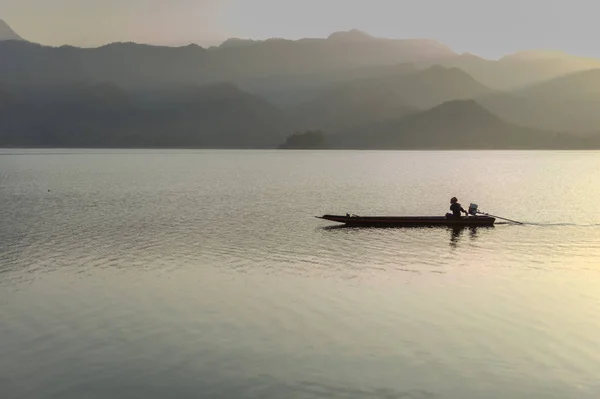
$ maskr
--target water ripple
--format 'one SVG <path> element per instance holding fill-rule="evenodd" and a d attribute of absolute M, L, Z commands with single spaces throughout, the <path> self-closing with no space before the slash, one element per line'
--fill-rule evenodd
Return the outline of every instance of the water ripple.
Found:
<path fill-rule="evenodd" d="M 191 151 L 187 152 L 73 152 L 62 154 L 0 156 L 0 345 L 0 380 L 5 398 L 148 397 L 451 398 L 599 397 L 600 348 L 598 344 L 600 304 L 600 218 L 593 211 L 600 190 L 590 183 L 590 173 L 600 170 L 597 156 L 545 153 L 452 153 L 354 152 L 316 153 Z M 528 222 L 528 226 L 502 225 L 487 229 L 376 229 L 340 228 L 314 218 L 315 214 L 350 211 L 360 214 L 435 214 L 447 206 L 443 200 L 460 190 L 503 215 Z M 472 172 L 448 180 L 449 167 Z"/>

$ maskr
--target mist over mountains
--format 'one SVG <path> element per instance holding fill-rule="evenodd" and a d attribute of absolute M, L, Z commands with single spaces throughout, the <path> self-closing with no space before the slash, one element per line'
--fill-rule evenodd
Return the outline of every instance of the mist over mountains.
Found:
<path fill-rule="evenodd" d="M 531 51 L 514 54 L 498 60 L 488 60 L 469 54 L 458 54 L 437 41 L 420 39 L 381 39 L 359 31 L 337 32 L 325 39 L 271 40 L 259 41 L 232 39 L 208 50 L 199 46 L 171 47 L 116 43 L 97 48 L 49 47 L 25 41 L 0 20 L 0 145 L 34 147 L 171 147 L 202 148 L 276 148 L 295 132 L 319 130 L 326 136 L 318 145 L 330 148 L 592 148 L 600 146 L 600 60 L 577 57 L 558 52 Z"/>

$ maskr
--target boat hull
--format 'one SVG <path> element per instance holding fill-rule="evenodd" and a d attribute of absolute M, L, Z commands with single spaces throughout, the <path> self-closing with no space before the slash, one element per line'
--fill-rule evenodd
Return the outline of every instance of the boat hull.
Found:
<path fill-rule="evenodd" d="M 379 216 L 368 216 L 370 217 L 354 216 L 325 215 L 318 218 L 340 223 L 350 226 L 363 227 L 433 227 L 437 226 L 444 227 L 466 227 L 491 226 L 495 223 L 495 218 L 487 216 L 472 216 L 457 218 L 449 218 L 442 216 L 415 216 L 411 217 Z"/>

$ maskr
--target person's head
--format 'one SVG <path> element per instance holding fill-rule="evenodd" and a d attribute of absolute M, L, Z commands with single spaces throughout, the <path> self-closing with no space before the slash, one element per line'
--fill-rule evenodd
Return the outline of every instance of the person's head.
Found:
<path fill-rule="evenodd" d="M 449 201 L 453 204 L 453 203 L 457 203 L 458 201 L 459 200 L 455 197 L 454 197 Z"/>

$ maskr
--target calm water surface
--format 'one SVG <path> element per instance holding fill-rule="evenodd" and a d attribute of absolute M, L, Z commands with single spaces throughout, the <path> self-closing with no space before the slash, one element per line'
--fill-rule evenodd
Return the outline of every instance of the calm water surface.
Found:
<path fill-rule="evenodd" d="M 1 399 L 34 398 L 438 398 L 600 398 L 600 152 L 516 152 L 136 151 L 0 150 L 0 395 Z M 406 215 L 444 215 L 454 195 L 466 206 L 475 201 L 483 211 L 527 222 L 526 226 L 504 225 L 476 230 L 420 229 L 344 229 L 313 217 L 327 213 Z"/>

